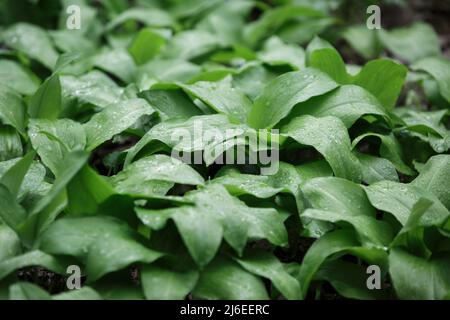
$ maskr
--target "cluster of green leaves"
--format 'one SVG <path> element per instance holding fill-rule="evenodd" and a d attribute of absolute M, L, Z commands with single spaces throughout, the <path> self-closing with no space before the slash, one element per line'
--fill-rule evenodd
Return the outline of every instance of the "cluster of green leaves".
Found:
<path fill-rule="evenodd" d="M 364 26 L 346 26 L 330 13 L 341 1 L 278 1 L 274 7 L 252 0 L 138 1 L 132 8 L 126 0 L 106 0 L 95 6 L 84 0 L 63 0 L 45 15 L 38 14 L 32 23 L 14 19 L 14 14 L 40 9 L 41 1 L 5 1 L 0 9 L 10 19 L 0 28 L 0 276 L 0 298 L 25 299 L 233 299 L 304 298 L 321 295 L 321 283 L 329 283 L 340 296 L 357 299 L 383 299 L 387 298 L 450 299 L 450 137 L 448 126 L 450 99 L 450 62 L 441 55 L 435 31 L 424 23 L 388 31 L 367 30 Z M 273 175 L 260 175 L 260 165 L 212 165 L 214 160 L 205 157 L 202 165 L 190 165 L 169 157 L 174 145 L 170 134 L 178 128 L 194 131 L 196 122 L 211 130 L 240 129 L 243 133 L 264 129 L 279 129 L 280 157 L 279 170 Z M 53 293 L 29 282 L 20 281 L 19 271 L 39 266 L 65 277 L 67 265 L 79 265 L 86 279 L 81 290 Z M 331 42 L 342 39 L 369 62 L 361 66 L 347 64 Z M 81 7 L 81 30 L 65 29 L 66 7 L 75 3 Z M 369 290 L 366 285 L 368 264 L 380 266 L 383 285 L 382 290 Z M 227 137 L 217 143 L 228 149 L 236 147 Z M 139 280 L 131 279 L 131 269 L 139 272 Z M 207 151 L 209 146 L 200 142 L 198 151 Z"/>

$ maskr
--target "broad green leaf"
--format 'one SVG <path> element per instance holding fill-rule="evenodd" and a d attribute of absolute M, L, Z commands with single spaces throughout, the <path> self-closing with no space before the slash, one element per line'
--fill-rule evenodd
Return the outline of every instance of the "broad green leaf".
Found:
<path fill-rule="evenodd" d="M 201 100 L 217 112 L 225 114 L 242 123 L 245 123 L 248 113 L 252 106 L 250 99 L 244 94 L 237 89 L 231 87 L 225 83 L 219 82 L 212 82 L 200 81 L 191 85 L 177 84 L 188 93 Z"/>
<path fill-rule="evenodd" d="M 413 175 L 414 171 L 403 161 L 403 151 L 399 142 L 393 134 L 385 135 L 374 133 L 368 133 L 360 136 L 353 140 L 352 145 L 354 149 L 360 142 L 367 137 L 373 137 L 377 138 L 381 140 L 381 144 L 379 150 L 379 154 L 384 158 L 388 159 L 396 168 L 400 172 L 407 175 Z"/>
<path fill-rule="evenodd" d="M 414 62 L 422 58 L 433 56 L 438 56 L 440 53 L 440 45 L 438 37 L 432 26 L 422 22 L 418 22 L 408 27 L 395 29 L 388 31 L 382 29 L 378 32 L 380 41 L 384 47 L 393 53 L 398 57 L 410 62 Z"/>
<path fill-rule="evenodd" d="M 110 180 L 118 192 L 125 193 L 148 195 L 164 195 L 175 183 L 194 185 L 200 185 L 204 183 L 204 179 L 193 169 L 189 165 L 185 164 L 179 160 L 165 155 L 152 155 L 140 159 L 132 163 L 123 170 L 114 176 Z"/>
<path fill-rule="evenodd" d="M 450 211 L 450 190 L 449 186 L 450 176 L 450 155 L 437 155 L 432 157 L 431 157 L 425 165 L 421 170 L 419 175 L 411 184 L 432 192 Z"/>
<path fill-rule="evenodd" d="M 61 111 L 61 87 L 59 77 L 55 74 L 49 78 L 43 83 L 32 97 L 30 101 L 28 112 L 31 118 L 39 118 L 44 119 L 53 120 L 57 119 Z"/>
<path fill-rule="evenodd" d="M 158 54 L 165 43 L 165 39 L 161 36 L 150 29 L 146 28 L 140 31 L 137 35 L 130 47 L 129 51 L 137 65 L 141 65 L 151 59 Z"/>
<path fill-rule="evenodd" d="M 23 148 L 21 139 L 18 131 L 14 128 L 8 125 L 0 125 L 0 161 L 4 161 L 13 159 L 19 157 L 23 156 Z"/>
<path fill-rule="evenodd" d="M 288 5 L 265 11 L 262 17 L 256 21 L 247 25 L 244 30 L 244 38 L 250 45 L 254 46 L 264 38 L 270 36 L 278 29 L 290 20 L 300 17 L 311 18 L 320 18 L 324 16 L 322 12 L 308 7 Z"/>
<path fill-rule="evenodd" d="M 87 165 L 85 165 L 72 179 L 67 186 L 67 193 L 68 201 L 67 212 L 73 214 L 89 214 L 87 213 L 95 214 L 98 210 L 100 205 L 115 193 L 114 189 L 104 177 L 99 175 L 99 174 Z"/>
<path fill-rule="evenodd" d="M 209 182 L 223 185 L 231 194 L 238 196 L 245 194 L 249 194 L 259 198 L 269 198 L 281 192 L 286 193 L 290 193 L 297 198 L 299 186 L 302 181 L 296 168 L 288 163 L 280 162 L 279 164 L 279 168 L 276 174 L 267 176 L 263 175 L 243 174 L 234 170 L 225 170 L 216 178 Z"/>
<path fill-rule="evenodd" d="M 305 54 L 303 48 L 292 45 L 288 45 L 284 43 L 277 37 L 270 37 L 265 43 L 263 49 L 258 56 L 261 61 L 268 64 L 273 66 L 284 65 L 288 65 L 294 70 L 299 70 L 305 68 Z"/>
<path fill-rule="evenodd" d="M 362 176 L 362 180 L 369 185 L 376 182 L 386 180 L 395 181 L 399 181 L 398 175 L 393 164 L 389 160 L 369 155 L 368 154 L 356 153 L 356 157 L 357 156 L 361 164 Z"/>
<path fill-rule="evenodd" d="M 144 266 L 141 272 L 141 278 L 143 290 L 146 298 L 150 300 L 182 300 L 193 290 L 199 277 L 199 272 L 191 270 L 171 270 L 166 267 L 161 267 L 153 263 L 152 265 Z"/>
<path fill-rule="evenodd" d="M 58 168 L 66 155 L 73 151 L 84 150 L 86 146 L 86 135 L 83 126 L 77 122 L 67 119 L 52 120 L 40 119 L 34 119 L 29 122 L 29 129 L 28 133 L 33 147 L 37 152 L 43 163 L 56 175 L 58 175 Z"/>
<path fill-rule="evenodd" d="M 18 203 L 15 195 L 11 193 L 7 187 L 0 183 L 0 206 L 2 209 L 0 212 L 0 222 L 3 222 L 16 231 L 19 225 L 25 221 L 27 214 L 23 207 Z"/>
<path fill-rule="evenodd" d="M 132 81 L 135 75 L 136 70 L 136 66 L 132 57 L 126 49 L 112 49 L 104 50 L 93 57 L 92 61 L 95 66 L 103 70 L 112 74 L 117 77 L 121 80 L 127 83 Z"/>
<path fill-rule="evenodd" d="M 407 69 L 406 67 L 391 60 L 385 59 L 379 59 L 368 62 L 356 76 L 354 79 L 353 83 L 362 87 L 368 91 L 377 98 L 385 110 L 393 110 L 404 83 L 407 73 Z"/>
<path fill-rule="evenodd" d="M 303 115 L 309 115 L 317 117 L 334 116 L 342 120 L 342 121 L 348 129 L 361 117 L 368 114 L 380 116 L 389 121 L 389 119 L 383 107 L 374 96 L 364 89 L 358 86 L 352 85 L 343 85 L 337 89 L 323 95 L 316 97 L 314 97 L 307 101 L 299 104 L 294 108 L 288 119 Z"/>
<path fill-rule="evenodd" d="M 102 300 L 102 297 L 96 291 L 91 288 L 87 286 L 83 286 L 82 288 L 65 292 L 52 296 L 53 301 L 54 300 Z"/>
<path fill-rule="evenodd" d="M 421 226 L 428 226 L 439 225 L 445 222 L 450 214 L 446 208 L 432 193 L 411 184 L 406 184 L 390 181 L 381 181 L 368 186 L 363 186 L 369 199 L 373 206 L 380 210 L 391 213 L 403 226 L 407 221 L 414 204 L 422 197 L 425 197 L 434 202 L 433 205 L 421 219 Z"/>
<path fill-rule="evenodd" d="M 0 184 L 8 188 L 10 192 L 13 196 L 17 197 L 25 176 L 31 165 L 33 159 L 35 155 L 34 151 L 30 152 L 17 162 L 2 175 L 0 179 Z"/>
<path fill-rule="evenodd" d="M 12 300 L 51 300 L 51 295 L 46 291 L 38 286 L 34 284 L 27 282 L 20 282 L 10 286 L 9 291 L 9 299 Z"/>
<path fill-rule="evenodd" d="M 363 257 L 370 262 L 376 261 L 383 262 L 388 258 L 385 252 L 381 250 L 372 248 L 361 249 L 358 242 L 350 230 L 338 230 L 327 234 L 316 240 L 307 252 L 302 262 L 298 277 L 302 290 L 303 298 L 305 298 L 308 292 L 309 286 L 315 275 L 319 270 L 322 264 L 333 255 L 338 254 L 343 254 L 348 253 Z"/>
<path fill-rule="evenodd" d="M 59 263 L 57 259 L 39 250 L 35 250 L 5 260 L 0 263 L 0 279 L 4 278 L 11 273 L 17 270 L 25 267 L 36 266 L 40 266 L 58 273 L 62 274 L 66 273 L 64 267 Z"/>
<path fill-rule="evenodd" d="M 0 85 L 0 119 L 3 124 L 11 125 L 12 126 L 22 133 L 25 127 L 25 106 L 21 97 L 16 91 L 6 86 Z"/>
<path fill-rule="evenodd" d="M 350 78 L 347 72 L 345 63 L 337 50 L 332 47 L 318 48 L 314 50 L 308 46 L 308 66 L 318 69 L 327 74 L 335 81 L 340 84 L 346 84 L 350 82 Z"/>
<path fill-rule="evenodd" d="M 4 224 L 0 224 L 0 242 L 3 244 L 0 248 L 0 261 L 5 261 L 18 255 L 22 252 L 20 240 L 16 234 L 11 228 Z"/>
<path fill-rule="evenodd" d="M 86 267 L 86 271 L 89 281 L 93 281 L 110 272 L 116 271 L 136 262 L 143 262 L 150 263 L 159 258 L 161 254 L 146 247 L 140 242 L 138 236 L 124 223 L 118 220 L 108 217 L 99 217 L 67 218 L 60 219 L 52 224 L 40 237 L 39 246 L 42 251 L 55 255 L 69 255 L 78 258 Z"/>
<path fill-rule="evenodd" d="M 123 12 L 112 20 L 108 24 L 105 29 L 107 31 L 113 29 L 122 24 L 130 20 L 138 21 L 148 26 L 159 27 L 167 27 L 173 25 L 173 20 L 169 14 L 165 11 L 155 8 L 131 8 Z"/>
<path fill-rule="evenodd" d="M 173 90 L 156 89 L 144 91 L 139 94 L 140 97 L 148 101 L 150 105 L 156 109 L 163 120 L 166 120 L 174 118 L 188 118 L 202 114 L 200 110 L 188 97 L 182 90 Z"/>
<path fill-rule="evenodd" d="M 292 138 L 301 144 L 312 146 L 323 155 L 332 168 L 336 176 L 349 179 L 358 182 L 361 180 L 361 173 L 360 164 L 358 160 L 351 151 L 350 140 L 348 136 L 347 130 L 342 122 L 338 118 L 326 116 L 328 117 L 317 118 L 305 115 L 301 117 L 293 119 L 290 123 L 282 128 L 282 133 Z"/>
<path fill-rule="evenodd" d="M 390 297 L 384 289 L 378 290 L 371 290 L 367 288 L 367 283 L 368 275 L 364 266 L 362 266 L 344 261 L 338 260 L 326 262 L 321 268 L 316 275 L 316 279 L 321 280 L 325 280 L 329 282 L 339 294 L 347 298 L 365 300 L 384 300 Z"/>
<path fill-rule="evenodd" d="M 269 82 L 264 88 L 261 93 L 256 99 L 248 117 L 248 123 L 255 128 L 271 128 L 290 113 L 294 106 L 315 96 L 319 96 L 332 90 L 337 87 L 337 84 L 325 74 L 315 69 L 307 68 L 300 71 L 286 73 Z"/>
<path fill-rule="evenodd" d="M 287 235 L 283 223 L 285 217 L 272 208 L 255 208 L 247 207 L 244 203 L 228 194 L 224 187 L 217 185 L 209 185 L 207 188 L 189 193 L 186 197 L 193 202 L 196 206 L 185 206 L 160 210 L 153 210 L 137 209 L 138 216 L 143 223 L 152 228 L 159 229 L 165 226 L 166 221 L 171 217 L 174 221 L 184 242 L 196 262 L 201 265 L 206 265 L 215 255 L 221 242 L 222 234 L 225 239 L 240 255 L 248 240 L 255 239 L 266 239 L 275 245 L 284 246 L 287 241 Z"/>
<path fill-rule="evenodd" d="M 450 262 L 450 257 L 447 253 L 427 260 L 414 256 L 401 249 L 394 249 L 390 251 L 389 260 L 389 270 L 397 296 L 401 299 L 424 300 L 437 300 L 444 299 L 450 291 L 450 275 L 448 272 L 448 266 Z"/>
<path fill-rule="evenodd" d="M 273 284 L 287 299 L 294 300 L 300 299 L 301 295 L 301 289 L 298 281 L 284 270 L 283 266 L 272 254 L 260 251 L 256 252 L 247 253 L 243 258 L 235 259 L 243 268 L 252 273 L 271 280 Z"/>
<path fill-rule="evenodd" d="M 368 29 L 366 25 L 355 25 L 347 28 L 343 31 L 342 36 L 350 45 L 351 47 L 365 58 L 368 59 L 376 57 L 380 50 L 380 46 L 378 43 L 377 30 L 372 30 Z"/>
<path fill-rule="evenodd" d="M 124 90 L 116 85 L 111 79 L 100 71 L 94 70 L 79 77 L 68 75 L 64 75 L 60 76 L 63 98 L 62 100 L 75 99 L 80 103 L 89 103 L 102 108 L 119 101 L 122 97 Z"/>
<path fill-rule="evenodd" d="M 374 208 L 371 205 L 362 187 L 354 183 L 343 179 L 332 177 L 323 177 L 310 180 L 303 184 L 302 191 L 305 197 L 314 209 L 308 209 L 301 213 L 301 217 L 335 223 L 345 221 L 354 227 L 356 232 L 360 237 L 361 242 L 372 244 L 379 246 L 388 246 L 393 237 L 393 233 L 390 227 L 387 223 L 376 220 Z"/>
<path fill-rule="evenodd" d="M 15 90 L 20 94 L 29 95 L 33 94 L 37 90 L 40 81 L 32 72 L 21 65 L 13 61 L 7 60 L 0 60 L 0 84 L 10 87 Z"/>
<path fill-rule="evenodd" d="M 46 31 L 35 25 L 21 22 L 13 25 L 3 32 L 3 39 L 6 45 L 38 61 L 48 68 L 53 69 L 55 65 L 58 55 L 53 46 L 51 40 Z"/>
<path fill-rule="evenodd" d="M 263 300 L 268 299 L 267 292 L 261 279 L 245 270 L 235 262 L 229 259 L 218 258 L 206 267 L 201 273 L 197 284 L 192 294 L 197 298 L 217 300 Z"/>
<path fill-rule="evenodd" d="M 150 115 L 155 111 L 144 99 L 129 99 L 108 106 L 100 112 L 94 115 L 87 123 L 83 124 L 87 139 L 87 149 L 92 150 L 111 138 L 115 135 L 120 133 L 132 126 L 138 119 L 144 115 Z"/>
<path fill-rule="evenodd" d="M 195 29 L 178 33 L 168 42 L 162 53 L 163 57 L 172 59 L 177 58 L 175 59 L 191 60 L 206 54 L 220 47 L 221 45 L 217 38 L 212 34 L 203 30 L 195 30 Z"/>
<path fill-rule="evenodd" d="M 63 209 L 65 207 L 66 195 L 65 191 L 68 184 L 84 165 L 88 159 L 88 155 L 84 152 L 80 151 L 74 151 L 66 155 L 60 163 L 61 168 L 58 169 L 59 174 L 49 191 L 37 201 L 31 207 L 26 221 L 20 226 L 19 233 L 23 241 L 28 245 L 30 245 L 40 233 L 48 227 L 56 218 Z"/>
<path fill-rule="evenodd" d="M 128 151 L 125 162 L 125 167 L 148 145 L 155 141 L 160 141 L 178 152 L 172 154 L 183 156 L 178 153 L 191 152 L 203 150 L 210 148 L 214 151 L 213 147 L 224 143 L 228 140 L 248 134 L 254 133 L 254 130 L 252 130 L 245 125 L 231 124 L 227 116 L 215 114 L 215 115 L 194 116 L 187 120 L 183 119 L 174 119 L 163 122 L 153 127 L 143 136 L 139 142 Z M 210 163 L 206 157 L 203 157 L 207 164 L 211 164 L 215 158 Z"/>
<path fill-rule="evenodd" d="M 430 74 L 434 78 L 435 78 L 438 84 L 441 95 L 450 103 L 450 62 L 444 58 L 434 57 L 429 57 L 418 61 L 410 67 L 414 70 L 422 70 Z"/>

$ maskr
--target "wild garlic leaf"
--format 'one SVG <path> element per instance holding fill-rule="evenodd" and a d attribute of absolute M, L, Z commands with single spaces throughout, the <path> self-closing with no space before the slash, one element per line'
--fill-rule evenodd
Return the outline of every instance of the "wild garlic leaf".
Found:
<path fill-rule="evenodd" d="M 68 218 L 60 219 L 49 227 L 42 235 L 39 240 L 41 250 L 54 255 L 69 255 L 75 257 L 86 266 L 86 273 L 89 281 L 93 281 L 110 272 L 119 270 L 133 263 L 141 261 L 148 263 L 152 262 L 159 258 L 162 254 L 147 248 L 139 241 L 139 237 L 125 223 L 109 217 L 83 217 L 81 218 Z"/>
<path fill-rule="evenodd" d="M 269 82 L 264 88 L 261 93 L 256 99 L 248 117 L 248 123 L 255 128 L 271 128 L 290 113 L 290 112 L 297 104 L 305 101 L 313 97 L 321 95 L 334 89 L 338 86 L 334 81 L 325 74 L 313 68 L 307 68 L 300 71 L 286 73 Z"/>
<path fill-rule="evenodd" d="M 144 115 L 150 115 L 155 111 L 144 99 L 129 99 L 112 104 L 106 107 L 100 112 L 94 115 L 87 123 L 83 124 L 83 128 L 86 132 L 87 146 L 88 151 L 94 149 L 104 142 L 110 139 L 115 135 L 120 133 L 132 126 L 138 119 Z"/>
<path fill-rule="evenodd" d="M 358 160 L 351 151 L 350 140 L 348 136 L 347 130 L 342 122 L 338 118 L 327 116 L 328 117 L 317 118 L 306 115 L 294 119 L 287 125 L 282 128 L 283 134 L 292 138 L 299 143 L 305 145 L 312 146 L 322 154 L 332 168 L 336 176 L 359 182 L 361 179 L 361 173 L 360 164 Z"/>
<path fill-rule="evenodd" d="M 55 67 L 56 59 L 57 61 L 58 54 L 54 48 L 50 38 L 46 31 L 38 26 L 27 23 L 21 22 L 13 25 L 3 32 L 3 40 L 7 46 L 20 52 L 38 61 L 51 70 Z"/>

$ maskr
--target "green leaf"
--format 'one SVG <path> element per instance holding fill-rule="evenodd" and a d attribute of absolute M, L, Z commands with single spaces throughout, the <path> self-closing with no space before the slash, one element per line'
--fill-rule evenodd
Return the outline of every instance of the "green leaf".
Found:
<path fill-rule="evenodd" d="M 336 176 L 349 179 L 358 182 L 361 180 L 361 173 L 360 164 L 357 158 L 352 154 L 351 149 L 350 140 L 348 136 L 347 130 L 342 122 L 338 118 L 326 116 L 328 117 L 317 118 L 306 115 L 295 119 L 282 128 L 282 133 L 292 138 L 302 144 L 312 146 L 323 155 L 332 168 Z"/>
<path fill-rule="evenodd" d="M 206 188 L 198 191 L 193 191 L 184 197 L 196 204 L 185 206 L 160 210 L 153 210 L 137 209 L 138 216 L 145 225 L 155 229 L 162 229 L 170 217 L 174 220 L 181 236 L 191 255 L 199 265 L 204 266 L 215 256 L 221 242 L 222 235 L 229 245 L 241 254 L 248 240 L 255 239 L 267 239 L 271 244 L 282 246 L 287 243 L 287 235 L 283 223 L 285 217 L 272 208 L 255 208 L 247 207 L 244 203 L 228 194 L 225 188 L 219 185 L 210 185 Z"/>
<path fill-rule="evenodd" d="M 352 233 L 347 230 L 338 230 L 327 234 L 316 240 L 307 252 L 303 260 L 298 276 L 302 289 L 303 298 L 305 298 L 308 292 L 309 286 L 311 282 L 323 263 L 333 255 L 338 254 L 344 254 L 347 252 L 363 257 L 367 260 L 377 261 L 382 263 L 387 257 L 386 253 L 381 250 L 371 248 L 361 249 L 358 242 Z"/>
<path fill-rule="evenodd" d="M 35 250 L 5 260 L 0 263 L 0 279 L 4 278 L 11 273 L 17 270 L 25 267 L 36 266 L 45 267 L 45 268 L 56 272 L 62 274 L 66 273 L 64 267 L 59 263 L 57 259 L 39 250 Z"/>
<path fill-rule="evenodd" d="M 0 206 L 2 209 L 0 212 L 0 220 L 6 224 L 13 229 L 16 230 L 19 225 L 25 221 L 27 214 L 23 207 L 17 202 L 16 196 L 12 194 L 8 188 L 2 184 L 0 184 Z"/>
<path fill-rule="evenodd" d="M 445 298 L 450 291 L 450 275 L 448 272 L 448 266 L 450 262 L 450 257 L 447 253 L 435 257 L 429 260 L 425 260 L 414 256 L 400 249 L 394 249 L 390 251 L 389 260 L 389 270 L 397 296 L 401 299 L 422 300 L 440 300 Z"/>
<path fill-rule="evenodd" d="M 46 31 L 35 25 L 20 22 L 13 25 L 3 32 L 3 39 L 6 45 L 38 61 L 51 70 L 54 68 L 58 55 L 53 46 L 51 40 Z"/>
<path fill-rule="evenodd" d="M 365 24 L 363 25 L 359 25 L 351 26 L 347 28 L 343 31 L 342 36 L 350 45 L 353 49 L 363 56 L 366 59 L 368 59 L 376 57 L 380 50 L 378 42 L 377 30 L 369 30 Z"/>
<path fill-rule="evenodd" d="M 308 57 L 308 66 L 318 69 L 327 74 L 335 81 L 340 84 L 347 84 L 350 82 L 350 78 L 347 72 L 345 63 L 337 50 L 332 47 L 320 47 L 323 45 L 315 44 L 315 41 L 321 41 L 316 39 L 307 47 Z"/>
<path fill-rule="evenodd" d="M 299 70 L 305 68 L 305 55 L 304 50 L 300 47 L 285 44 L 282 40 L 275 36 L 268 39 L 264 44 L 263 50 L 261 50 L 258 56 L 261 61 L 272 66 L 284 65 L 288 65 L 294 70 Z"/>
<path fill-rule="evenodd" d="M 0 242 L 3 244 L 0 248 L 0 261 L 5 261 L 21 253 L 21 245 L 20 240 L 15 232 L 11 228 L 4 224 L 0 224 Z"/>
<path fill-rule="evenodd" d="M 241 123 L 245 123 L 249 112 L 252 106 L 250 99 L 244 94 L 237 89 L 230 87 L 227 83 L 221 82 L 212 82 L 200 81 L 191 85 L 187 85 L 179 83 L 178 85 L 188 93 L 201 100 L 217 112 L 228 115 L 232 119 L 240 121 Z"/>
<path fill-rule="evenodd" d="M 150 90 L 144 91 L 138 95 L 148 101 L 150 105 L 154 107 L 158 112 L 160 117 L 164 120 L 175 118 L 188 118 L 202 114 L 200 110 L 188 97 L 182 90 L 163 90 L 154 89 Z"/>
<path fill-rule="evenodd" d="M 266 10 L 261 18 L 254 22 L 247 25 L 244 30 L 244 38 L 250 45 L 254 46 L 264 38 L 269 36 L 278 29 L 290 20 L 301 17 L 308 18 L 320 18 L 324 16 L 322 12 L 308 7 L 287 5 L 270 10 Z"/>
<path fill-rule="evenodd" d="M 162 57 L 173 59 L 175 58 L 185 60 L 191 60 L 193 59 L 209 53 L 214 50 L 220 47 L 220 41 L 212 34 L 203 30 L 196 30 L 194 29 L 177 33 L 168 43 L 162 52 Z"/>
<path fill-rule="evenodd" d="M 407 69 L 406 67 L 391 60 L 385 59 L 379 59 L 368 62 L 355 77 L 353 83 L 362 87 L 368 91 L 377 98 L 385 110 L 393 110 L 404 83 L 407 73 Z"/>
<path fill-rule="evenodd" d="M 376 220 L 374 208 L 371 205 L 362 187 L 354 183 L 340 178 L 330 177 L 321 177 L 306 181 L 301 189 L 305 197 L 315 210 L 308 209 L 302 213 L 300 217 L 320 220 L 335 223 L 340 221 L 344 221 L 351 224 L 355 229 L 360 238 L 363 243 L 371 243 L 380 246 L 388 246 L 393 237 L 393 233 L 389 225 L 384 222 Z"/>
<path fill-rule="evenodd" d="M 22 133 L 25 127 L 25 106 L 21 97 L 16 91 L 8 87 L 0 85 L 0 119 L 3 124 L 11 125 L 12 126 Z"/>
<path fill-rule="evenodd" d="M 137 35 L 130 46 L 129 51 L 137 65 L 140 65 L 150 60 L 159 53 L 162 48 L 166 42 L 164 38 L 157 33 L 148 28 L 143 28 Z"/>
<path fill-rule="evenodd" d="M 434 57 L 429 57 L 418 61 L 410 67 L 414 70 L 422 70 L 430 74 L 434 78 L 435 78 L 438 84 L 441 95 L 450 103 L 450 62 L 444 58 Z"/>
<path fill-rule="evenodd" d="M 412 183 L 412 185 L 417 186 L 432 193 L 450 210 L 450 190 L 448 187 L 448 183 L 450 180 L 450 155 L 437 155 L 430 158 L 422 169 L 421 169 L 420 173 Z"/>
<path fill-rule="evenodd" d="M 67 186 L 67 195 L 68 199 L 67 212 L 74 214 L 87 214 L 89 213 L 94 214 L 99 211 L 99 206 L 115 193 L 114 189 L 104 177 L 99 175 L 99 174 L 87 165 L 85 165 L 72 179 Z"/>
<path fill-rule="evenodd" d="M 19 157 L 23 156 L 23 148 L 21 139 L 19 134 L 17 130 L 12 127 L 8 125 L 0 125 L 0 160 L 3 161 L 10 160 Z"/>
<path fill-rule="evenodd" d="M 132 57 L 126 49 L 122 48 L 110 49 L 105 48 L 104 50 L 93 57 L 92 60 L 93 65 L 112 74 L 120 79 L 126 83 L 131 82 L 134 78 L 136 70 L 136 66 Z"/>
<path fill-rule="evenodd" d="M 267 85 L 256 99 L 248 117 L 248 123 L 255 128 L 271 128 L 290 113 L 294 106 L 315 96 L 319 96 L 332 90 L 337 87 L 337 84 L 325 74 L 315 69 L 307 68 L 300 71 L 286 73 L 273 80 Z"/>
<path fill-rule="evenodd" d="M 393 164 L 389 160 L 369 155 L 368 154 L 356 153 L 356 155 L 361 163 L 362 175 L 362 180 L 369 185 L 376 182 L 385 180 L 394 181 L 399 181 L 398 175 Z"/>
<path fill-rule="evenodd" d="M 165 155 L 154 155 L 142 158 L 137 161 L 132 163 L 116 175 L 110 178 L 117 191 L 124 193 L 147 195 L 164 195 L 175 183 L 193 185 L 203 185 L 204 179 L 193 169 L 189 165 L 185 164 L 179 160 Z M 160 194 L 162 184 L 164 192 Z"/>
<path fill-rule="evenodd" d="M 171 270 L 166 267 L 160 267 L 154 263 L 148 266 L 144 266 L 141 272 L 141 280 L 143 289 L 146 299 L 151 300 L 182 300 L 193 290 L 199 277 L 199 273 L 197 271 L 189 270 Z"/>
<path fill-rule="evenodd" d="M 86 273 L 89 281 L 93 281 L 100 278 L 107 273 L 119 270 L 135 262 L 144 262 L 149 263 L 154 261 L 159 258 L 161 254 L 146 247 L 139 241 L 137 235 L 124 223 L 118 220 L 107 217 L 95 216 L 97 217 L 67 218 L 60 219 L 52 224 L 40 237 L 39 246 L 42 251 L 56 255 L 69 255 L 78 258 L 86 267 Z"/>
<path fill-rule="evenodd" d="M 263 283 L 259 278 L 243 269 L 235 262 L 229 259 L 219 258 L 208 265 L 201 273 L 197 284 L 193 292 L 194 296 L 202 299 L 225 300 L 264 300 L 269 298 Z"/>
<path fill-rule="evenodd" d="M 12 300 L 51 300 L 51 295 L 44 290 L 38 286 L 34 284 L 26 282 L 20 282 L 10 286 L 9 291 L 9 299 Z"/>
<path fill-rule="evenodd" d="M 243 268 L 252 273 L 271 280 L 273 284 L 287 299 L 294 300 L 300 299 L 301 295 L 301 289 L 297 280 L 285 271 L 282 264 L 270 253 L 259 251 L 255 251 L 244 255 L 244 258 L 235 259 Z"/>
<path fill-rule="evenodd" d="M 439 225 L 445 222 L 450 214 L 443 204 L 431 193 L 414 185 L 400 183 L 389 181 L 381 181 L 368 186 L 363 186 L 369 199 L 373 206 L 380 210 L 391 213 L 403 226 L 407 221 L 414 204 L 423 196 L 435 203 L 433 205 L 422 218 L 421 221 L 421 226 L 428 226 Z"/>
<path fill-rule="evenodd" d="M 367 288 L 367 281 L 368 275 L 364 266 L 362 266 L 344 261 L 338 260 L 326 262 L 320 269 L 316 275 L 316 279 L 328 281 L 340 295 L 350 299 L 371 300 L 384 300 L 390 297 L 384 289 L 378 290 L 371 290 Z"/>
<path fill-rule="evenodd" d="M 385 135 L 374 133 L 368 133 L 360 136 L 353 140 L 352 144 L 353 148 L 361 141 L 367 137 L 373 137 L 377 138 L 381 140 L 381 144 L 379 150 L 380 156 L 389 160 L 396 168 L 400 172 L 407 175 L 413 175 L 414 171 L 403 161 L 403 151 L 399 142 L 393 134 Z"/>
<path fill-rule="evenodd" d="M 438 37 L 432 26 L 422 22 L 418 22 L 408 27 L 394 29 L 389 31 L 382 29 L 379 32 L 379 37 L 380 41 L 384 46 L 386 48 L 398 57 L 410 62 L 414 62 L 422 58 L 432 56 L 436 56 L 440 54 L 440 45 Z"/>
<path fill-rule="evenodd" d="M 130 20 L 138 21 L 148 26 L 159 27 L 167 27 L 173 25 L 173 20 L 169 14 L 165 11 L 155 8 L 140 8 L 131 8 L 123 12 L 110 21 L 106 27 L 104 31 L 108 31 L 115 28 L 120 25 Z"/>
<path fill-rule="evenodd" d="M 361 117 L 368 114 L 381 116 L 389 122 L 389 119 L 383 107 L 374 96 L 364 89 L 358 86 L 352 85 L 343 85 L 337 89 L 320 96 L 312 98 L 305 102 L 298 104 L 293 110 L 288 118 L 292 118 L 303 115 L 310 115 L 316 117 L 334 116 L 342 120 L 346 127 L 349 128 Z"/>
<path fill-rule="evenodd" d="M 37 152 L 43 163 L 57 176 L 58 174 L 58 168 L 65 156 L 74 151 L 84 150 L 86 145 L 86 135 L 83 126 L 77 122 L 67 119 L 50 120 L 42 119 L 32 119 L 29 123 L 29 129 L 28 133 L 33 147 Z"/>
<path fill-rule="evenodd" d="M 64 292 L 53 296 L 52 299 L 55 300 L 102 300 L 102 298 L 96 291 L 91 288 L 87 286 L 83 286 L 82 288 L 74 290 L 68 292 Z"/>
<path fill-rule="evenodd" d="M 60 113 L 62 108 L 61 97 L 61 87 L 59 78 L 57 74 L 54 74 L 43 83 L 32 97 L 30 101 L 28 112 L 31 118 L 39 118 L 44 119 L 53 120 L 57 119 Z"/>
<path fill-rule="evenodd" d="M 121 100 L 124 90 L 116 85 L 111 79 L 100 71 L 94 70 L 79 77 L 68 75 L 64 75 L 60 76 L 63 96 L 64 100 L 75 99 L 80 103 L 89 103 L 102 108 Z"/>
<path fill-rule="evenodd" d="M 10 87 L 19 93 L 26 95 L 30 95 L 34 93 L 37 89 L 40 81 L 32 72 L 21 65 L 13 61 L 7 60 L 0 60 L 0 84 Z"/>
<path fill-rule="evenodd" d="M 34 151 L 30 152 L 17 162 L 7 171 L 1 176 L 0 180 L 0 184 L 8 188 L 11 194 L 16 197 L 18 196 L 20 188 L 23 182 L 25 176 L 31 165 L 33 159 L 35 155 Z"/>
<path fill-rule="evenodd" d="M 151 115 L 154 111 L 152 107 L 143 99 L 129 99 L 110 105 L 100 112 L 94 115 L 87 123 L 83 124 L 87 139 L 87 149 L 92 150 L 111 138 L 115 135 L 120 133 L 132 126 L 138 119 L 144 115 Z"/>

